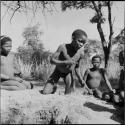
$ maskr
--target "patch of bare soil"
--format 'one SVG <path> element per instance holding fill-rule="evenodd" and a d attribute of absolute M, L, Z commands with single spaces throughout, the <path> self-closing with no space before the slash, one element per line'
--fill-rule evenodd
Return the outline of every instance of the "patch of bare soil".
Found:
<path fill-rule="evenodd" d="M 0 107 L 1 115 L 1 123 L 4 124 L 28 124 L 26 123 L 33 124 L 84 124 L 120 124 L 124 122 L 121 118 L 121 112 L 112 105 L 100 100 L 93 97 L 92 96 L 82 95 L 82 89 L 80 88 L 76 88 L 76 91 L 73 93 L 68 95 L 64 95 L 64 86 L 58 85 L 57 92 L 54 94 L 44 95 L 40 94 L 39 90 L 43 89 L 43 86 L 39 86 L 38 88 L 37 84 L 33 90 L 13 91 L 11 91 L 1 90 L 1 109 Z"/>

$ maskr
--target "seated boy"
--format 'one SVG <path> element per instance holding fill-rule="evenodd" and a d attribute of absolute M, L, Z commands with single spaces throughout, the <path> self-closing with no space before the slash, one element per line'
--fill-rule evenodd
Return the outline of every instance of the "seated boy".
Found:
<path fill-rule="evenodd" d="M 19 77 L 19 74 L 21 73 L 16 73 L 15 70 L 15 66 L 16 62 L 14 61 L 17 61 L 13 59 L 15 59 L 14 53 L 13 55 L 10 51 L 12 47 L 12 42 L 11 38 L 10 38 L 6 36 L 2 36 L 0 37 L 1 47 L 1 89 L 10 90 L 18 90 L 31 89 L 33 87 L 31 83 L 27 81 L 26 81 Z"/>
<path fill-rule="evenodd" d="M 102 99 L 103 95 L 103 94 L 99 89 L 100 84 L 103 78 L 104 80 L 111 92 L 115 92 L 115 90 L 113 90 L 107 77 L 105 70 L 102 68 L 100 68 L 101 61 L 101 57 L 98 55 L 94 56 L 92 58 L 92 63 L 93 67 L 86 70 L 83 78 L 86 83 L 86 85 L 87 85 L 90 90 L 91 88 L 91 93 L 88 93 L 88 92 L 85 88 L 83 94 L 92 94 L 97 98 L 98 98 Z"/>
<path fill-rule="evenodd" d="M 80 71 L 80 61 L 83 57 L 84 53 L 84 47 L 83 47 L 87 40 L 87 35 L 83 30 L 77 29 L 79 30 L 75 30 L 72 34 L 72 42 L 68 44 L 64 44 L 59 46 L 57 50 L 53 55 L 51 59 L 51 63 L 56 65 L 56 67 L 54 71 L 50 77 L 49 78 L 45 85 L 43 91 L 42 89 L 41 93 L 46 94 L 51 94 L 55 92 L 56 90 L 56 83 L 60 80 L 58 79 L 63 78 L 64 81 L 66 86 L 65 87 L 65 94 L 72 93 L 70 92 L 74 91 L 75 84 L 74 79 L 74 74 L 75 72 L 77 76 L 81 85 L 84 85 L 84 80 L 82 78 Z"/>

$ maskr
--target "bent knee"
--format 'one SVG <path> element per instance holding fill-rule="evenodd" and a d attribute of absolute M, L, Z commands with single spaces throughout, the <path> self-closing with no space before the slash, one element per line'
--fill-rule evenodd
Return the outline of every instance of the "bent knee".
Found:
<path fill-rule="evenodd" d="M 25 85 L 27 89 L 31 89 L 32 87 L 31 83 L 28 81 L 23 80 L 23 83 L 21 83 Z"/>
<path fill-rule="evenodd" d="M 121 91 L 120 94 L 121 98 L 124 99 L 124 91 Z"/>
<path fill-rule="evenodd" d="M 53 84 L 49 83 L 47 83 L 44 88 L 43 90 L 43 94 L 53 94 L 55 92 L 54 88 L 55 90 L 55 86 Z"/>

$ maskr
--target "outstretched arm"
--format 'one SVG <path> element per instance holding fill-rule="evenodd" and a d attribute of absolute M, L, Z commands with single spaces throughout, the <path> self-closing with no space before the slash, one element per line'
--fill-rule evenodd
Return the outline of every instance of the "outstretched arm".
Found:
<path fill-rule="evenodd" d="M 115 93 L 115 91 L 112 87 L 109 80 L 108 79 L 106 72 L 106 71 L 101 72 L 103 73 L 103 75 L 105 82 L 107 85 L 110 91 L 113 91 L 111 92 Z"/>
<path fill-rule="evenodd" d="M 84 86 L 85 84 L 85 82 L 82 77 L 81 70 L 80 72 L 80 67 L 76 67 L 75 69 L 76 75 L 78 79 L 80 84 L 82 85 L 80 86 Z"/>
<path fill-rule="evenodd" d="M 81 83 L 81 86 L 85 88 L 83 89 L 88 89 L 86 90 L 90 93 L 88 94 L 93 94 L 91 89 L 89 89 L 86 83 L 86 81 L 88 74 L 88 73 L 87 69 L 84 75 L 84 77 L 82 77 L 80 70 L 80 68 L 77 68 L 76 71 L 76 73 L 80 83 Z"/>
<path fill-rule="evenodd" d="M 82 86 L 86 86 L 85 80 L 84 80 L 80 70 L 80 63 L 82 59 L 81 57 L 80 60 L 79 60 L 77 65 L 75 67 L 76 76 L 77 76 L 79 81 L 81 85 Z"/>

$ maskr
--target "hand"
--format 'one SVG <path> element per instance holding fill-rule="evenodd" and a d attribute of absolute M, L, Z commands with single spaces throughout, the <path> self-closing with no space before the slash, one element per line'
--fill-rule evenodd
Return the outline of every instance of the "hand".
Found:
<path fill-rule="evenodd" d="M 92 89 L 88 89 L 88 93 L 91 95 L 93 95 L 93 93 Z"/>
<path fill-rule="evenodd" d="M 86 84 L 84 87 L 88 92 L 88 94 L 93 95 L 93 93 L 92 89 L 89 89 Z"/>
<path fill-rule="evenodd" d="M 83 80 L 79 80 L 79 84 L 80 82 L 81 87 L 85 87 L 85 82 Z"/>
<path fill-rule="evenodd" d="M 116 91 L 114 88 L 112 91 L 115 95 Z"/>
<path fill-rule="evenodd" d="M 24 81 L 20 78 L 18 77 L 12 77 L 14 78 L 9 78 L 11 79 L 19 82 L 22 83 Z"/>

